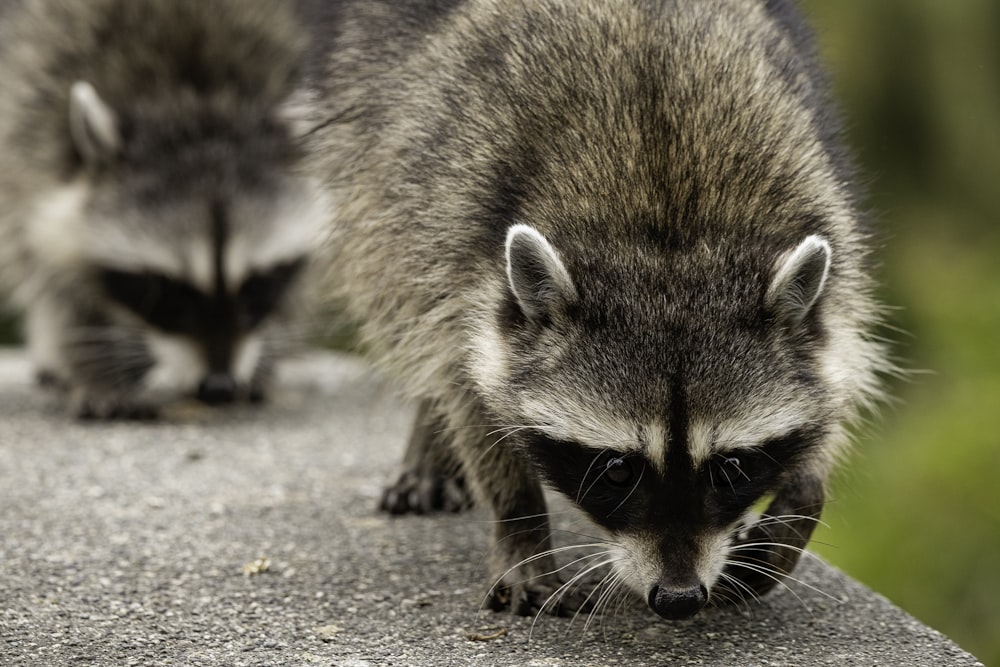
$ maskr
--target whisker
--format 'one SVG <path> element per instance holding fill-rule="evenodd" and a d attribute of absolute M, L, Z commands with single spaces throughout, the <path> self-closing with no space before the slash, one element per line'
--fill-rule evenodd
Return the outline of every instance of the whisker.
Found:
<path fill-rule="evenodd" d="M 603 544 L 586 544 L 582 545 L 572 545 L 552 548 L 523 559 L 509 568 L 494 580 L 493 584 L 481 602 L 480 607 L 481 612 L 490 594 L 504 579 L 507 575 L 522 566 L 556 554 L 576 549 L 604 546 Z M 602 551 L 582 556 L 550 571 L 533 575 L 519 583 L 523 583 L 534 579 L 558 573 L 575 564 L 582 561 L 608 554 L 610 551 Z"/>
<path fill-rule="evenodd" d="M 745 561 L 734 561 L 727 558 L 726 562 L 734 566 L 740 566 L 750 570 L 758 572 L 772 579 L 787 589 L 808 608 L 798 595 L 787 585 L 786 581 L 791 581 L 821 595 L 822 595 L 835 602 L 842 604 L 843 600 L 801 579 L 782 572 L 769 563 L 760 560 L 759 564 Z"/>
<path fill-rule="evenodd" d="M 770 549 L 760 547 L 775 547 L 786 548 L 801 554 L 809 553 L 806 548 L 779 542 L 765 542 L 740 543 L 729 547 L 729 552 L 734 553 L 740 551 L 758 551 L 766 553 L 770 553 Z"/>
<path fill-rule="evenodd" d="M 612 594 L 616 591 L 622 580 L 622 575 L 612 570 L 600 583 L 597 588 L 604 587 L 604 589 L 596 601 L 593 608 L 589 613 L 583 629 L 583 634 L 586 634 L 594 618 L 595 614 L 599 616 L 603 619 L 602 607 L 606 606 Z M 605 630 L 607 628 L 602 624 Z"/>
<path fill-rule="evenodd" d="M 625 504 L 629 500 L 636 490 L 641 482 L 645 471 L 644 466 L 640 471 L 639 476 L 635 483 L 628 493 L 609 515 L 613 514 Z"/>
<path fill-rule="evenodd" d="M 735 567 L 740 567 L 761 574 L 770 579 L 790 592 L 799 602 L 805 609 L 809 609 L 804 600 L 784 581 L 785 577 L 781 575 L 780 571 L 774 569 L 769 565 L 766 567 L 762 565 L 757 565 L 743 561 L 733 561 L 726 558 L 726 564 Z"/>
<path fill-rule="evenodd" d="M 529 632 L 529 642 L 538 619 L 550 604 L 553 606 L 558 603 L 570 588 L 585 577 L 591 572 L 612 563 L 614 558 L 608 558 L 598 563 L 589 565 L 573 576 L 546 598 L 532 622 Z M 584 559 L 603 555 L 606 556 L 611 555 L 612 551 L 607 551 L 589 555 L 591 556 L 573 561 L 570 565 Z M 587 597 L 583 604 L 586 604 L 593 592 L 593 590 Z"/>
<path fill-rule="evenodd" d="M 722 572 L 720 576 L 730 587 L 730 591 L 737 596 L 737 600 L 732 600 L 728 593 L 724 599 L 734 602 L 738 601 L 744 604 L 748 612 L 752 613 L 752 609 L 748 600 L 745 594 L 748 594 L 754 601 L 759 603 L 760 597 L 749 585 L 732 575 Z M 717 593 L 721 595 L 720 591 L 713 591 L 713 593 Z"/>
<path fill-rule="evenodd" d="M 608 637 L 608 617 L 612 616 L 616 619 L 618 618 L 625 606 L 625 601 L 628 599 L 630 591 L 625 581 L 625 575 L 618 572 L 616 577 L 609 586 L 609 593 L 604 602 L 604 610 L 614 610 L 614 614 L 609 614 L 605 611 L 601 611 L 601 631 L 606 642 Z"/>
<path fill-rule="evenodd" d="M 581 503 L 583 498 L 590 491 L 600 478 L 600 474 L 588 487 L 585 493 L 583 489 L 583 485 L 597 462 L 608 450 L 605 448 L 597 453 L 590 463 L 586 472 L 581 478 L 580 485 L 577 494 L 576 501 L 577 505 Z"/>
<path fill-rule="evenodd" d="M 818 517 L 798 514 L 784 514 L 780 515 L 764 515 L 753 525 L 760 526 L 770 525 L 776 523 L 785 524 L 791 521 L 812 521 L 818 525 L 830 528 L 829 524 Z"/>

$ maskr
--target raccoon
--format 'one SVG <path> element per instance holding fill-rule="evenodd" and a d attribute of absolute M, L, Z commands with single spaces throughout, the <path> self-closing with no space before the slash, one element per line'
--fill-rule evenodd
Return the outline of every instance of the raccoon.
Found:
<path fill-rule="evenodd" d="M 610 592 L 566 595 L 552 542 L 542 483 L 563 494 L 605 532 L 580 575 L 610 565 L 609 585 L 628 586 L 664 619 L 688 618 L 707 606 L 757 598 L 793 570 L 821 514 L 829 475 L 847 446 L 850 425 L 878 399 L 887 352 L 871 332 L 880 320 L 870 265 L 870 234 L 809 29 L 791 1 L 775 0 L 395 0 L 332 3 L 325 12 L 323 61 L 315 86 L 314 170 L 329 186 L 334 206 L 327 256 L 329 293 L 359 323 L 368 348 L 421 406 L 402 474 L 386 491 L 382 508 L 399 513 L 457 507 L 455 473 L 439 470 L 451 456 L 479 502 L 493 513 L 491 608 L 524 614 L 573 612 L 610 597 Z"/>
<path fill-rule="evenodd" d="M 41 378 L 67 388 L 72 411 L 81 417 L 149 417 L 167 400 L 190 393 L 211 404 L 262 396 L 275 360 L 291 341 L 298 281 L 327 216 L 320 191 L 302 171 L 302 151 L 287 112 L 302 73 L 307 44 L 296 8 L 281 0 L 21 0 L 4 6 L 0 60 L 0 276 L 15 308 L 23 310 L 29 348 Z"/>

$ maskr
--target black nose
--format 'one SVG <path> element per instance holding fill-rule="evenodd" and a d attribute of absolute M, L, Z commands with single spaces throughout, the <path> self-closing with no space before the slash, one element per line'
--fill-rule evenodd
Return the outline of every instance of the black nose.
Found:
<path fill-rule="evenodd" d="M 236 391 L 236 383 L 232 376 L 227 373 L 219 373 L 218 372 L 207 375 L 200 383 L 197 392 L 197 398 L 205 403 L 213 405 L 224 403 L 231 402 L 235 399 Z"/>
<path fill-rule="evenodd" d="M 658 615 L 669 620 L 679 620 L 692 617 L 707 604 L 708 598 L 707 588 L 699 583 L 693 586 L 679 586 L 668 584 L 655 585 L 650 591 L 648 597 L 648 604 Z"/>

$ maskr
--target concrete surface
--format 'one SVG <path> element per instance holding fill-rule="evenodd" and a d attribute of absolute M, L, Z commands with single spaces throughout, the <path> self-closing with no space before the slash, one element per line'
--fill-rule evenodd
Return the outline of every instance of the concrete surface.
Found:
<path fill-rule="evenodd" d="M 482 512 L 451 516 L 390 518 L 375 511 L 377 497 L 401 450 L 412 413 L 359 360 L 320 353 L 287 365 L 283 389 L 272 404 L 214 411 L 186 406 L 156 424 L 116 423 L 78 424 L 66 418 L 52 398 L 31 385 L 29 367 L 18 351 L 0 352 L 0 665 L 523 665 L 540 666 L 603 665 L 976 665 L 976 660 L 948 640 L 815 558 L 807 558 L 797 573 L 804 582 L 776 592 L 751 610 L 709 610 L 690 622 L 664 623 L 638 603 L 615 605 L 613 613 L 592 620 L 543 617 L 536 621 L 478 610 L 487 586 L 483 562 L 490 525 Z"/>

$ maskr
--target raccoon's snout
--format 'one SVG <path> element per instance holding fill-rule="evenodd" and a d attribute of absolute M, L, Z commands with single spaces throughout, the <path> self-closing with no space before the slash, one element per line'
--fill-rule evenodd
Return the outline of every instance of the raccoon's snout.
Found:
<path fill-rule="evenodd" d="M 229 373 L 219 372 L 215 372 L 207 375 L 199 384 L 197 391 L 197 398 L 201 401 L 207 404 L 214 405 L 232 402 L 235 400 L 237 387 L 235 379 Z"/>
<path fill-rule="evenodd" d="M 653 586 L 648 595 L 648 604 L 658 615 L 668 620 L 680 620 L 692 617 L 706 605 L 708 600 L 708 592 L 706 587 L 699 582 L 693 586 L 679 586 L 673 583 L 661 582 L 660 584 Z"/>

